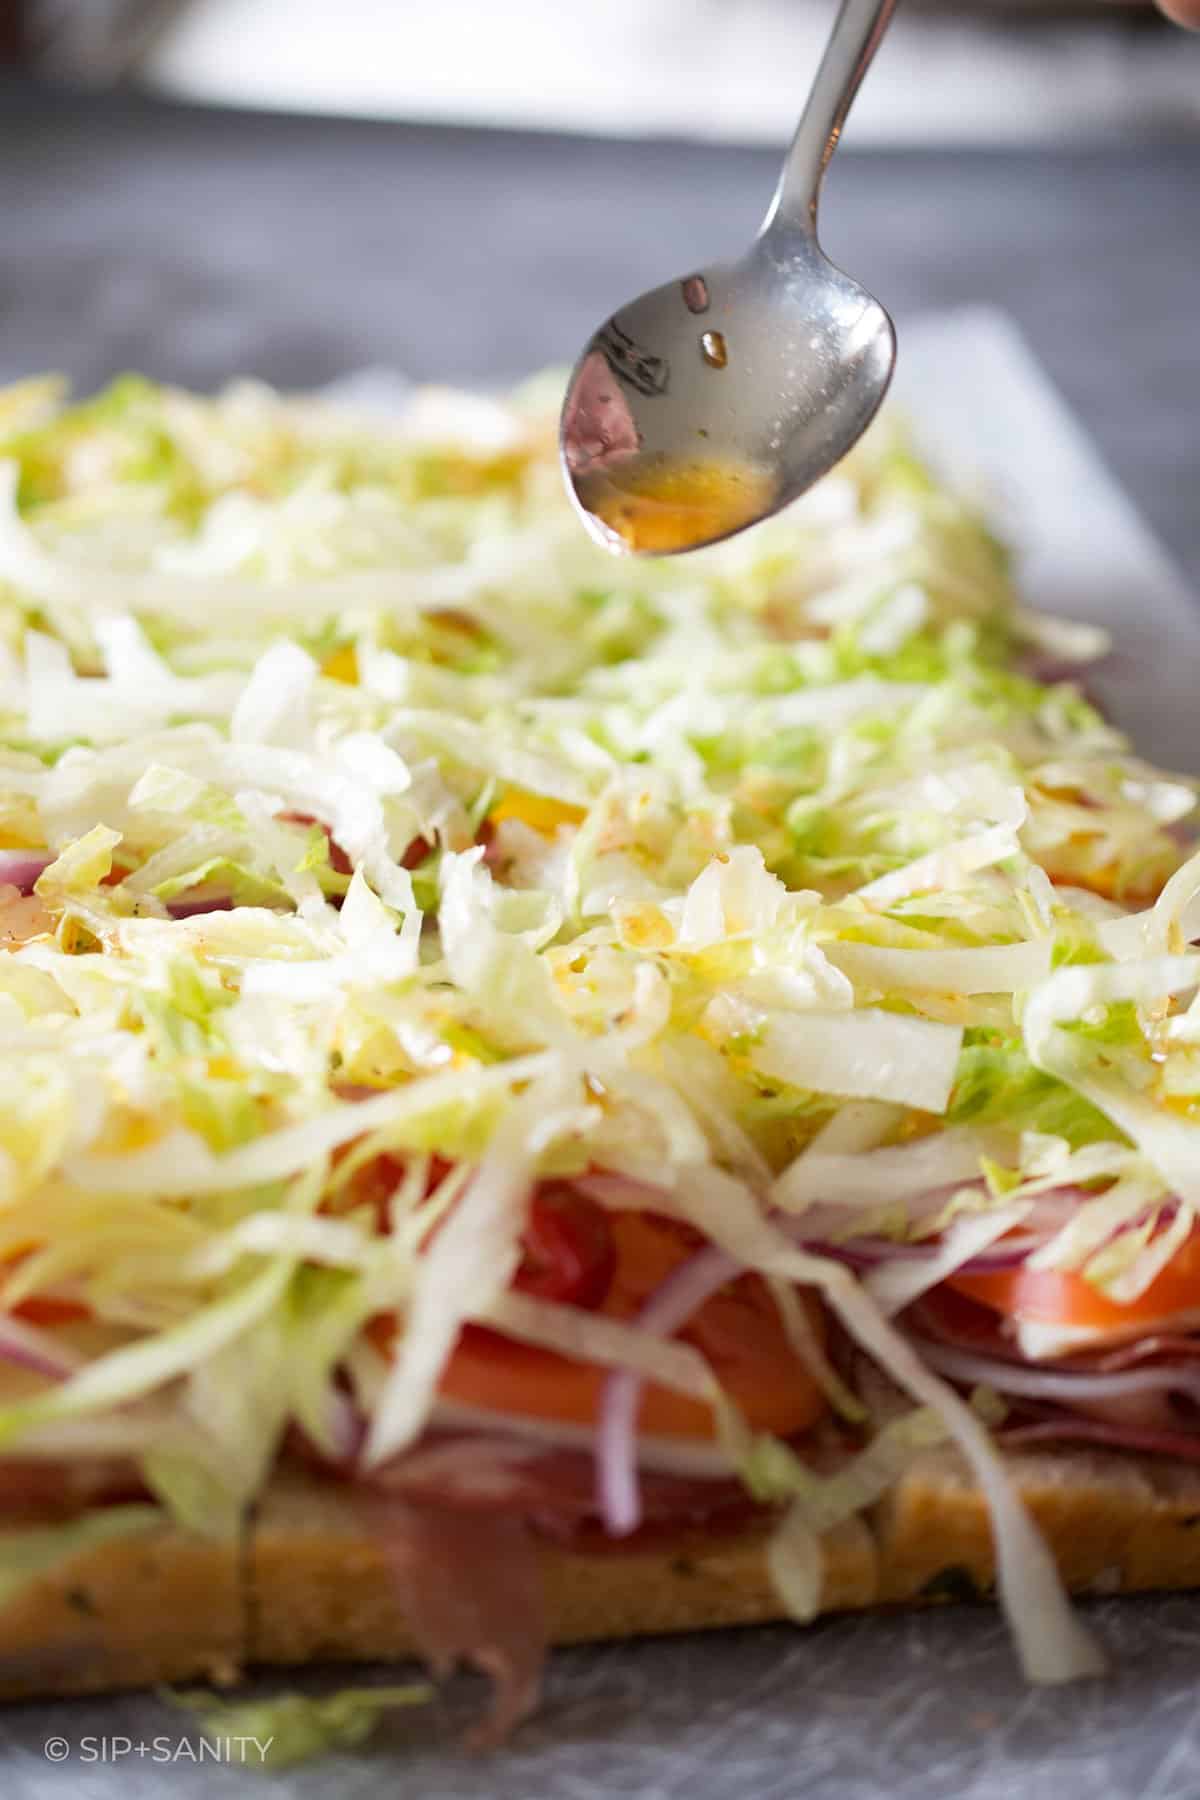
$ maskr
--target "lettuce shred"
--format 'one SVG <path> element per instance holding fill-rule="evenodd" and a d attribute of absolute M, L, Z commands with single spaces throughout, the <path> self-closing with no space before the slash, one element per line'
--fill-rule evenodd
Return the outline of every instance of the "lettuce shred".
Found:
<path fill-rule="evenodd" d="M 185 1711 L 199 1717 L 206 1733 L 238 1744 L 242 1768 L 267 1772 L 293 1767 L 336 1750 L 353 1748 L 367 1741 L 388 1713 L 428 1703 L 433 1691 L 422 1683 L 397 1686 L 345 1688 L 317 1697 L 294 1691 L 242 1701 L 229 1701 L 201 1692 L 174 1691 L 163 1696 Z"/>

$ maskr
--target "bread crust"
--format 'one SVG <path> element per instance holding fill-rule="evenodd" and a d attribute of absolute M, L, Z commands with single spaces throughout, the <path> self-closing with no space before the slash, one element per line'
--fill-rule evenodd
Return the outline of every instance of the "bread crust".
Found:
<path fill-rule="evenodd" d="M 0 1698 L 79 1693 L 198 1678 L 230 1682 L 244 1666 L 392 1660 L 415 1654 L 385 1557 L 339 1484 L 290 1473 L 271 1484 L 245 1543 L 212 1543 L 166 1527 L 92 1550 L 31 1581 L 0 1614 Z M 1200 1467 L 1126 1455 L 1062 1449 L 1008 1456 L 1009 1469 L 1073 1591 L 1104 1592 L 1200 1587 Z M 767 1526 L 731 1535 L 687 1531 L 665 1543 L 587 1551 L 549 1544 L 541 1553 L 551 1641 L 564 1644 L 760 1623 L 784 1616 L 766 1570 Z M 867 1519 L 850 1521 L 826 1538 L 822 1613 L 948 1600 L 992 1591 L 994 1564 L 986 1504 L 957 1453 L 946 1451 L 922 1456 Z"/>
<path fill-rule="evenodd" d="M 1017 1487 L 1052 1550 L 1068 1587 L 1075 1592 L 1115 1593 L 1200 1586 L 1200 1467 L 1118 1452 L 1098 1452 L 1064 1448 L 1005 1457 Z M 996 1576 L 987 1507 L 959 1454 L 946 1450 L 921 1457 L 873 1512 L 871 1524 L 879 1555 L 879 1579 L 874 1601 L 881 1604 L 954 1597 L 956 1593 L 990 1593 Z"/>
<path fill-rule="evenodd" d="M 165 1525 L 113 1540 L 57 1564 L 22 1586 L 0 1612 L 0 1698 L 14 1700 L 40 1696 L 90 1693 L 198 1678 L 222 1684 L 235 1680 L 244 1662 L 246 1635 L 247 1540 L 211 1541 Z"/>
<path fill-rule="evenodd" d="M 395 1580 L 379 1542 L 367 1532 L 344 1491 L 336 1484 L 294 1478 L 274 1484 L 263 1501 L 252 1544 L 249 1661 L 274 1664 L 397 1658 L 417 1653 L 395 1598 Z M 541 1551 L 549 1635 L 558 1644 L 668 1633 L 777 1619 L 781 1612 L 767 1572 L 765 1550 L 769 1530 L 762 1527 L 713 1537 L 693 1530 L 643 1548 L 618 1546 L 588 1552 L 551 1544 Z M 855 1519 L 827 1539 L 822 1610 L 842 1610 L 869 1604 L 877 1583 L 875 1550 L 867 1525 Z"/>

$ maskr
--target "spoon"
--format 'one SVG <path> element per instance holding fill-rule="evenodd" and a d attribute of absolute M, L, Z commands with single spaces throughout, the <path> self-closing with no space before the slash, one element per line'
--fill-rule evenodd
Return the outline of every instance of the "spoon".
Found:
<path fill-rule="evenodd" d="M 871 422 L 889 385 L 895 358 L 895 329 L 879 301 L 825 258 L 817 238 L 817 209 L 822 180 L 859 85 L 890 20 L 896 0 L 843 0 L 765 221 L 748 253 L 740 261 L 715 265 L 654 289 L 614 313 L 591 338 L 573 371 L 562 415 L 559 447 L 568 490 L 592 536 L 611 551 L 671 555 L 720 541 L 770 516 L 807 490 L 845 455 Z"/>

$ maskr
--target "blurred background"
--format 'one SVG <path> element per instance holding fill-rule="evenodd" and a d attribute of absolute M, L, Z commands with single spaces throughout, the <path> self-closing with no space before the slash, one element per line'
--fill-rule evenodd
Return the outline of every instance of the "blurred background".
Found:
<path fill-rule="evenodd" d="M 831 15 L 832 0 L 494 0 L 71 0 L 0 0 L 3 55 L 63 80 L 99 86 L 121 82 L 199 102 L 401 119 L 774 143 L 787 135 Z M 1135 0 L 908 0 L 855 114 L 852 133 L 857 144 L 1056 142 L 1112 133 L 1200 132 L 1200 41 L 1184 40 Z"/>
<path fill-rule="evenodd" d="M 126 368 L 209 390 L 244 372 L 290 388 L 314 386 L 372 365 L 431 379 L 491 383 L 572 358 L 597 321 L 635 292 L 745 247 L 759 223 L 835 9 L 829 0 L 0 0 L 0 381 L 54 367 L 87 392 Z M 1181 561 L 1200 572 L 1200 40 L 1166 24 L 1151 5 L 1108 0 L 902 0 L 830 171 L 821 224 L 826 250 L 885 301 L 901 333 L 919 316 L 982 303 L 1008 312 Z"/>

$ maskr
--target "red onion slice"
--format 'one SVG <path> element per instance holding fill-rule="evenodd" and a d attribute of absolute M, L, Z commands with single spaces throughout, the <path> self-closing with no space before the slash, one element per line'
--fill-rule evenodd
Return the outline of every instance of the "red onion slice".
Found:
<path fill-rule="evenodd" d="M 856 1271 L 872 1270 L 894 1262 L 926 1262 L 931 1260 L 940 1246 L 936 1241 L 926 1244 L 903 1243 L 868 1237 L 833 1243 L 798 1237 L 794 1229 L 788 1233 L 806 1253 L 836 1261 Z M 1041 1241 L 1022 1234 L 1022 1239 L 1002 1240 L 1005 1246 L 968 1258 L 955 1270 L 955 1274 L 980 1274 L 1007 1271 L 1019 1266 Z"/>
<path fill-rule="evenodd" d="M 1064 1415 L 1062 1419 L 1041 1421 L 1008 1429 L 999 1434 L 999 1441 L 1003 1447 L 1017 1449 L 1042 1443 L 1069 1442 L 1093 1443 L 1113 1448 L 1168 1456 L 1181 1461 L 1200 1462 L 1200 1435 L 1162 1431 Z"/>
<path fill-rule="evenodd" d="M 181 920 L 216 912 L 234 909 L 232 897 L 224 896 L 201 899 L 183 899 L 167 902 L 166 909 L 171 918 Z"/>
<path fill-rule="evenodd" d="M 1150 1393 L 1183 1393 L 1200 1404 L 1200 1366 L 1159 1363 L 1132 1369 L 1097 1373 L 1038 1368 L 973 1354 L 915 1337 L 909 1342 L 932 1369 L 962 1384 L 982 1384 L 1005 1394 L 1069 1406 Z"/>
<path fill-rule="evenodd" d="M 596 1452 L 597 1499 L 608 1533 L 620 1537 L 635 1531 L 641 1519 L 641 1501 L 637 1473 L 636 1419 L 644 1378 L 631 1370 L 618 1370 L 604 1381 L 599 1407 Z M 740 1273 L 738 1265 L 722 1251 L 712 1246 L 699 1251 L 667 1276 L 633 1321 L 640 1329 L 660 1337 L 669 1337 L 679 1330 L 710 1297 Z"/>
<path fill-rule="evenodd" d="M 79 1367 L 83 1359 L 56 1343 L 47 1333 L 9 1316 L 0 1317 L 0 1360 L 54 1380 L 65 1380 Z"/>
<path fill-rule="evenodd" d="M 1158 1333 L 1131 1343 L 1126 1343 L 1097 1354 L 1090 1366 L 1097 1371 L 1109 1372 L 1148 1363 L 1153 1358 L 1169 1359 L 1176 1358 L 1188 1360 L 1200 1359 L 1200 1335 L 1187 1335 L 1180 1333 Z"/>
<path fill-rule="evenodd" d="M 24 896 L 32 893 L 36 881 L 54 859 L 53 854 L 21 850 L 0 850 L 0 885 L 16 886 Z"/>
<path fill-rule="evenodd" d="M 611 1172 L 594 1172 L 575 1177 L 571 1184 L 578 1192 L 601 1203 L 618 1208 L 670 1209 L 671 1198 L 670 1191 L 633 1177 Z"/>

